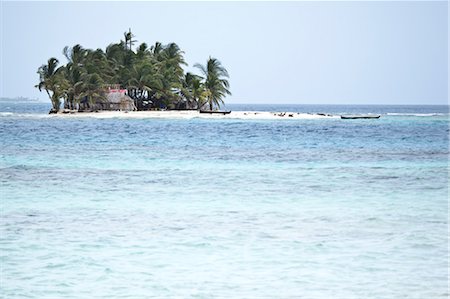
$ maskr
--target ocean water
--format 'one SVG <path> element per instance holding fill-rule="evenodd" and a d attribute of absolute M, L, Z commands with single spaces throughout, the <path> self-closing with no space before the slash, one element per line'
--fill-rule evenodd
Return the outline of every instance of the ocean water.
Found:
<path fill-rule="evenodd" d="M 48 104 L 0 103 L 0 146 L 1 219 L 0 261 L 1 265 L 0 298 L 331 298 L 343 299 L 358 298 L 448 298 L 448 257 L 449 112 L 447 106 L 424 106 L 230 105 L 230 109 L 338 113 L 381 113 L 382 118 L 374 120 L 343 120 L 339 119 L 285 120 L 62 119 L 47 116 Z"/>

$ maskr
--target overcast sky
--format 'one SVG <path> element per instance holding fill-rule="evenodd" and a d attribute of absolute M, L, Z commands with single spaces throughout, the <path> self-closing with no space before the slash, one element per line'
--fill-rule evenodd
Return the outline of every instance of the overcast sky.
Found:
<path fill-rule="evenodd" d="M 226 99 L 226 103 L 366 104 L 448 104 L 448 5 L 446 1 L 419 2 L 395 1 L 307 2 L 77 2 L 2 2 L 1 17 L 1 97 L 24 96 L 46 100 L 46 93 L 40 93 L 34 86 L 38 81 L 37 68 L 53 56 L 65 63 L 62 53 L 63 46 L 79 44 L 91 48 L 102 48 L 123 38 L 123 32 L 131 28 L 138 41 L 153 44 L 156 40 L 163 43 L 176 42 L 185 52 L 185 58 L 189 65 L 188 70 L 197 62 L 204 63 L 210 55 L 219 59 L 229 71 L 232 95 Z"/>

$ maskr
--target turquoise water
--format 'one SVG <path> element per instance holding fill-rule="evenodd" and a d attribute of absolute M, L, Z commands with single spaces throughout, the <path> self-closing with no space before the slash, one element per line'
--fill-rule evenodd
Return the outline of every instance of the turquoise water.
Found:
<path fill-rule="evenodd" d="M 372 112 L 384 114 L 377 120 L 243 120 L 67 119 L 51 118 L 45 114 L 48 104 L 0 104 L 1 258 L 1 298 L 370 298 L 448 298 L 448 145 L 449 123 L 448 106 L 372 106 Z M 371 106 L 253 106 L 259 110 L 347 113 L 369 112 Z"/>

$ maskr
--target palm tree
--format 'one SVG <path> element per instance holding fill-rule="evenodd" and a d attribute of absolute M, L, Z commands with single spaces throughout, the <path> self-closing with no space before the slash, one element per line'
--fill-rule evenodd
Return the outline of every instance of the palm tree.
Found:
<path fill-rule="evenodd" d="M 64 74 L 66 85 L 65 91 L 67 98 L 67 108 L 65 104 L 65 108 L 72 109 L 76 109 L 76 104 L 80 102 L 81 96 L 83 83 L 82 79 L 83 75 L 83 71 L 80 67 L 76 67 L 75 65 L 68 63 L 64 68 Z"/>
<path fill-rule="evenodd" d="M 69 62 L 70 63 L 75 65 L 79 67 L 81 67 L 84 60 L 87 54 L 87 52 L 81 45 L 77 44 L 71 48 L 67 46 L 63 48 L 63 53 Z"/>
<path fill-rule="evenodd" d="M 224 103 L 222 98 L 227 95 L 231 95 L 229 88 L 229 81 L 225 78 L 229 78 L 228 72 L 222 65 L 220 61 L 215 58 L 210 57 L 207 62 L 205 66 L 197 63 L 193 66 L 198 68 L 202 73 L 205 77 L 205 83 L 204 83 L 206 94 L 206 100 L 209 105 L 210 110 L 212 111 L 214 106 L 220 107 L 220 105 Z"/>
<path fill-rule="evenodd" d="M 125 48 L 131 51 L 132 51 L 132 45 L 137 41 L 132 39 L 136 36 L 131 32 L 131 28 L 130 27 L 128 32 L 124 32 L 125 46 Z"/>
<path fill-rule="evenodd" d="M 204 87 L 203 83 L 199 80 L 201 79 L 195 79 L 192 83 L 192 94 L 193 98 L 196 103 L 196 108 L 199 110 L 204 106 L 206 102 L 206 98 L 207 94 Z"/>
<path fill-rule="evenodd" d="M 137 60 L 141 61 L 150 57 L 151 52 L 146 43 L 141 43 L 137 49 L 136 54 L 136 56 Z"/>
<path fill-rule="evenodd" d="M 162 44 L 159 42 L 155 42 L 155 45 L 151 46 L 150 50 L 155 60 L 156 59 L 158 61 L 162 60 L 162 58 L 161 54 L 164 48 Z"/>
<path fill-rule="evenodd" d="M 95 103 L 96 103 L 96 100 L 104 100 L 105 97 L 102 89 L 103 83 L 102 79 L 101 78 L 98 74 L 94 73 L 95 74 L 84 74 L 83 79 L 83 84 L 82 88 L 83 90 L 81 94 L 82 97 L 86 97 L 91 109 L 93 108 Z"/>
<path fill-rule="evenodd" d="M 183 81 L 183 86 L 180 92 L 187 101 L 187 107 L 195 107 L 199 109 L 206 103 L 205 98 L 206 100 L 206 94 L 203 83 L 201 82 L 203 78 L 200 76 L 187 72 Z"/>
<path fill-rule="evenodd" d="M 106 49 L 106 53 L 105 53 L 107 61 L 109 68 L 112 72 L 113 76 L 111 83 L 118 83 L 125 88 L 130 76 L 128 61 L 131 61 L 126 57 L 129 57 L 125 48 L 125 45 L 123 41 L 120 41 L 120 43 L 114 44 L 110 44 Z"/>
<path fill-rule="evenodd" d="M 171 77 L 167 78 L 171 83 L 171 87 L 175 89 L 180 89 L 184 74 L 183 65 L 187 66 L 183 56 L 184 52 L 180 50 L 179 46 L 175 43 L 171 43 L 165 47 L 162 55 L 164 59 L 160 65 L 163 69 L 168 71 L 167 74 Z"/>
<path fill-rule="evenodd" d="M 177 44 L 173 43 L 165 46 L 158 42 L 150 48 L 152 62 L 155 66 L 156 72 L 154 75 L 155 89 L 151 96 L 155 106 L 159 108 L 163 106 L 170 107 L 176 106 L 180 99 L 179 93 L 182 87 L 184 72 L 182 65 L 187 65 L 183 56 L 184 52 L 180 50 Z"/>
<path fill-rule="evenodd" d="M 129 92 L 129 96 L 133 98 L 135 102 L 136 107 L 140 108 L 144 108 L 144 100 L 149 101 L 150 93 L 160 88 L 160 83 L 156 75 L 156 71 L 154 65 L 148 60 L 144 60 L 139 64 L 135 64 L 132 69 L 130 78 L 127 83 L 128 88 Z"/>
<path fill-rule="evenodd" d="M 74 109 L 77 102 L 79 102 L 80 98 L 82 82 L 82 76 L 85 71 L 87 55 L 89 54 L 89 51 L 83 48 L 81 45 L 77 44 L 71 48 L 67 46 L 63 48 L 63 53 L 66 58 L 68 62 L 64 68 L 63 74 L 64 74 L 66 86 L 65 95 L 66 93 L 66 99 L 64 105 L 64 109 Z"/>
<path fill-rule="evenodd" d="M 50 58 L 47 63 L 39 68 L 37 72 L 40 78 L 40 82 L 36 86 L 41 92 L 43 88 L 47 93 L 51 101 L 52 105 L 52 112 L 58 112 L 61 104 L 60 99 L 62 96 L 62 77 L 60 74 L 60 70 L 58 67 L 59 61 L 55 58 Z"/>

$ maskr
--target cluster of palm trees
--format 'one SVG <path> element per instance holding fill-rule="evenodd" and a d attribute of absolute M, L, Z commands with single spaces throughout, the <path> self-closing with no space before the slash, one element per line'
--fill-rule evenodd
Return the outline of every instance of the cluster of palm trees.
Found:
<path fill-rule="evenodd" d="M 40 79 L 39 84 L 35 87 L 46 91 L 52 103 L 52 112 L 57 112 L 64 101 L 64 109 L 77 109 L 83 101 L 92 104 L 101 101 L 105 101 L 106 86 L 114 85 L 127 90 L 127 95 L 133 99 L 138 110 L 143 110 L 155 108 L 169 108 L 210 109 L 219 108 L 225 96 L 230 94 L 228 78 L 228 73 L 219 60 L 210 57 L 205 65 L 197 64 L 193 65 L 200 70 L 201 76 L 189 72 L 185 73 L 183 66 L 187 66 L 183 56 L 184 52 L 174 43 L 164 45 L 158 42 L 150 47 L 145 43 L 140 44 L 134 51 L 133 47 L 136 42 L 131 30 L 124 33 L 124 39 L 117 43 L 110 44 L 105 51 L 101 49 L 93 50 L 84 48 L 80 45 L 64 48 L 63 53 L 68 61 L 66 65 L 59 66 L 59 61 L 55 58 L 50 58 L 46 64 L 39 67 L 38 72 Z"/>

